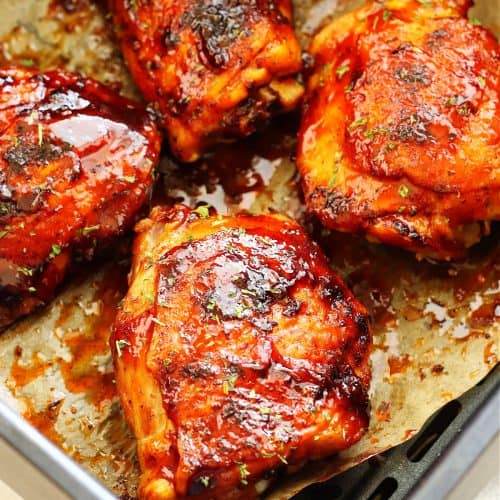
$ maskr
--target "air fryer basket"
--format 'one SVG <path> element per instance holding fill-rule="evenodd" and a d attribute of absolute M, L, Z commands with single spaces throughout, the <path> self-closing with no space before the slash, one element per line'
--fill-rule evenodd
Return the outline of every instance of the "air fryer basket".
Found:
<path fill-rule="evenodd" d="M 457 400 L 450 401 L 433 415 L 419 433 L 407 442 L 369 460 L 337 476 L 326 482 L 310 486 L 297 495 L 294 500 L 346 500 L 350 499 L 363 500 L 397 500 L 405 498 L 416 500 L 440 499 L 445 497 L 477 458 L 500 429 L 500 370 L 498 366 L 487 377 Z"/>
<path fill-rule="evenodd" d="M 445 497 L 500 429 L 500 370 L 498 366 L 480 383 L 457 400 L 451 401 L 432 416 L 420 432 L 407 442 L 367 461 L 326 482 L 310 486 L 297 495 L 294 500 L 349 500 L 381 500 L 410 498 L 414 500 L 440 499 Z M 100 484 L 78 465 L 0 401 L 0 437 L 22 453 L 27 459 L 41 470 L 73 498 L 85 500 L 102 500 L 114 498 L 113 494 Z"/>

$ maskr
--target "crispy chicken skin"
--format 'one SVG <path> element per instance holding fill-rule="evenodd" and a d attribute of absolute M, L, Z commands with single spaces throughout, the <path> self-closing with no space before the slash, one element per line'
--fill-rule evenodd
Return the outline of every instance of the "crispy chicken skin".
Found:
<path fill-rule="evenodd" d="M 88 258 L 135 222 L 134 216 L 147 199 L 152 182 L 152 171 L 159 154 L 160 138 L 152 120 L 141 106 L 120 97 L 98 83 L 76 75 L 59 72 L 39 74 L 29 69 L 0 69 L 0 324 L 1 328 L 50 300 L 75 258 Z"/>
<path fill-rule="evenodd" d="M 292 109 L 297 105 L 303 93 L 303 89 L 294 76 L 301 68 L 301 52 L 291 24 L 292 8 L 289 0 L 109 0 L 117 34 L 126 60 L 138 86 L 147 100 L 155 105 L 167 132 L 172 152 L 183 162 L 195 161 L 207 147 L 216 142 L 245 136 L 253 132 L 259 122 L 266 119 L 275 111 Z"/>
<path fill-rule="evenodd" d="M 308 82 L 298 147 L 298 165 L 302 176 L 307 206 L 327 227 L 339 230 L 365 233 L 368 238 L 406 248 L 420 255 L 438 259 L 459 258 L 489 230 L 489 221 L 500 218 L 499 111 L 500 64 L 497 40 L 486 29 L 469 23 L 465 16 L 471 2 L 399 0 L 372 3 L 336 20 L 319 32 L 312 42 L 310 50 L 315 60 L 314 71 Z"/>
<path fill-rule="evenodd" d="M 320 250 L 294 221 L 279 215 L 221 217 L 208 215 L 203 207 L 195 213 L 183 205 L 170 209 L 154 208 L 149 219 L 138 223 L 129 291 L 116 318 L 111 340 L 118 386 L 126 416 L 138 439 L 138 454 L 142 471 L 139 492 L 140 498 L 163 499 L 196 496 L 207 498 L 254 498 L 276 469 L 329 455 L 350 446 L 360 438 L 367 426 L 367 393 L 370 377 L 368 358 L 372 340 L 366 312 L 331 269 Z"/>

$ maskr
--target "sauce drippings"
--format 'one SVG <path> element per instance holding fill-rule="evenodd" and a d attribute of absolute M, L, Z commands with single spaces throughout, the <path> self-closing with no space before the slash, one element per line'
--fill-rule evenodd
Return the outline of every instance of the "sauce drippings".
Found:
<path fill-rule="evenodd" d="M 405 355 L 399 358 L 393 357 L 389 357 L 388 362 L 390 371 L 390 375 L 393 375 L 403 373 L 407 371 L 411 365 L 412 361 L 409 355 L 405 354 Z"/>
<path fill-rule="evenodd" d="M 35 353 L 31 354 L 31 359 L 29 363 L 25 364 L 20 361 L 20 357 L 22 356 L 22 347 L 17 346 L 14 353 L 15 359 L 11 367 L 9 379 L 9 383 L 13 383 L 16 388 L 21 388 L 41 376 L 52 363 L 49 361 L 43 360 Z"/>
<path fill-rule="evenodd" d="M 113 286 L 102 285 L 96 290 L 92 303 L 98 308 L 98 315 L 92 314 L 87 317 L 87 327 L 84 331 L 69 335 L 65 340 L 66 345 L 72 353 L 72 358 L 69 362 L 61 361 L 60 368 L 67 389 L 74 393 L 84 393 L 91 403 L 99 408 L 103 404 L 112 400 L 116 395 L 116 389 L 114 379 L 114 375 L 111 371 L 103 372 L 97 363 L 93 362 L 94 358 L 99 355 L 105 355 L 109 353 L 109 338 L 111 326 L 115 318 L 117 302 L 122 298 L 122 291 L 126 286 L 126 274 L 122 266 L 108 272 L 105 283 L 109 283 Z M 56 325 L 56 328 L 65 324 L 66 316 L 63 308 L 63 314 Z"/>
<path fill-rule="evenodd" d="M 23 415 L 25 419 L 46 437 L 60 448 L 63 449 L 65 438 L 56 429 L 56 424 L 62 405 L 62 400 L 56 400 L 51 403 L 42 411 L 35 411 L 33 406 L 30 404 L 28 409 Z"/>

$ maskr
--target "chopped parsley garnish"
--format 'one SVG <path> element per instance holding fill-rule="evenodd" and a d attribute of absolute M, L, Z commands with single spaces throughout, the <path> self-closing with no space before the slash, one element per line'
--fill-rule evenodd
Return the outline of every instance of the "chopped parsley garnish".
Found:
<path fill-rule="evenodd" d="M 126 182 L 130 183 L 134 183 L 136 180 L 137 179 L 133 176 L 124 176 L 122 177 Z"/>
<path fill-rule="evenodd" d="M 83 228 L 82 231 L 83 236 L 86 236 L 92 232 L 100 229 L 100 225 L 95 225 L 93 226 L 88 226 Z"/>
<path fill-rule="evenodd" d="M 238 463 L 240 474 L 240 480 L 241 484 L 246 485 L 248 484 L 248 481 L 246 479 L 250 474 L 245 463 Z"/>
<path fill-rule="evenodd" d="M 343 157 L 343 153 L 341 151 L 337 151 L 334 155 L 333 161 L 334 161 L 333 171 L 332 175 L 329 180 L 328 186 L 331 187 L 335 185 L 337 177 L 341 163 Z"/>
<path fill-rule="evenodd" d="M 381 127 L 377 128 L 375 128 L 368 130 L 365 131 L 365 136 L 371 140 L 373 140 L 377 135 L 382 134 L 386 134 L 390 131 L 388 129 Z"/>
<path fill-rule="evenodd" d="M 405 185 L 403 184 L 399 186 L 398 191 L 399 195 L 402 197 L 407 197 L 410 191 L 408 187 Z"/>
<path fill-rule="evenodd" d="M 470 24 L 476 26 L 481 26 L 481 21 L 475 17 L 471 17 L 469 20 Z"/>
<path fill-rule="evenodd" d="M 337 68 L 336 73 L 339 78 L 342 78 L 349 70 L 349 65 L 347 64 L 343 64 L 343 65 Z"/>
<path fill-rule="evenodd" d="M 392 16 L 392 12 L 389 10 L 384 10 L 382 17 L 384 21 L 388 21 L 391 17 Z"/>
<path fill-rule="evenodd" d="M 122 339 L 115 341 L 116 351 L 119 358 L 120 356 L 121 358 L 123 349 L 130 345 L 130 344 L 127 340 L 123 339 Z"/>
<path fill-rule="evenodd" d="M 417 0 L 422 6 L 427 7 L 432 7 L 433 5 L 432 1 L 428 0 Z"/>
<path fill-rule="evenodd" d="M 172 362 L 172 360 L 168 358 L 166 359 L 164 359 L 163 362 L 164 367 L 168 367 Z"/>
<path fill-rule="evenodd" d="M 486 85 L 486 81 L 484 77 L 480 76 L 476 78 L 478 79 L 477 80 L 481 88 L 484 88 Z"/>
<path fill-rule="evenodd" d="M 8 235 L 8 231 L 0 231 L 0 239 L 6 236 L 7 233 Z"/>
<path fill-rule="evenodd" d="M 243 319 L 245 315 L 246 311 L 250 310 L 250 307 L 240 304 L 235 308 L 235 315 L 237 319 Z"/>
<path fill-rule="evenodd" d="M 25 267 L 19 266 L 21 267 L 17 267 L 17 271 L 20 273 L 25 275 L 26 276 L 32 276 L 33 274 L 33 269 Z"/>
<path fill-rule="evenodd" d="M 226 377 L 225 377 L 224 381 L 228 383 L 227 384 L 228 392 L 233 391 L 234 391 L 235 387 L 235 383 L 238 378 L 238 374 L 232 374 Z"/>
<path fill-rule="evenodd" d="M 197 213 L 201 218 L 205 218 L 209 216 L 209 213 L 210 205 L 202 205 L 193 210 L 193 212 Z"/>
<path fill-rule="evenodd" d="M 206 476 L 201 476 L 199 479 L 200 483 L 206 488 L 208 488 L 210 485 L 210 477 Z"/>
<path fill-rule="evenodd" d="M 348 130 L 351 131 L 361 126 L 363 126 L 367 123 L 367 119 L 364 117 L 363 117 L 356 120 L 349 125 Z"/>
<path fill-rule="evenodd" d="M 446 105 L 444 106 L 451 106 L 455 104 L 457 100 L 457 96 L 452 96 L 448 98 L 447 98 L 444 104 Z"/>
<path fill-rule="evenodd" d="M 469 107 L 467 102 L 458 107 L 457 112 L 458 114 L 462 116 L 466 116 L 469 115 L 470 111 Z"/>
<path fill-rule="evenodd" d="M 62 252 L 60 251 L 62 251 L 60 246 L 56 244 L 52 245 L 51 251 L 49 255 L 49 259 L 53 259 L 54 258 Z"/>
<path fill-rule="evenodd" d="M 25 58 L 27 59 L 22 59 L 19 61 L 20 65 L 21 65 L 28 68 L 32 67 L 35 65 L 35 61 L 32 59 Z"/>
<path fill-rule="evenodd" d="M 210 298 L 206 303 L 205 306 L 206 310 L 210 311 L 214 310 L 217 304 L 214 298 Z"/>

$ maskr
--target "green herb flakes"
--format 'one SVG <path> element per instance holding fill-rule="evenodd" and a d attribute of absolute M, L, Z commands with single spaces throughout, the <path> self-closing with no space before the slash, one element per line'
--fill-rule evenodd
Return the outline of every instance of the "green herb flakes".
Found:
<path fill-rule="evenodd" d="M 206 218 L 210 215 L 209 214 L 210 205 L 202 205 L 193 210 L 193 212 L 197 213 L 201 218 Z"/>
<path fill-rule="evenodd" d="M 25 58 L 26 59 L 21 59 L 19 62 L 19 64 L 25 67 L 30 68 L 35 66 L 35 62 L 33 59 Z"/>
<path fill-rule="evenodd" d="M 246 463 L 236 463 L 239 467 L 240 477 L 240 481 L 242 485 L 247 485 L 248 483 L 247 478 L 250 474 L 250 472 L 248 471 Z"/>
<path fill-rule="evenodd" d="M 33 276 L 33 269 L 25 267 L 19 266 L 18 268 L 17 266 L 17 271 L 22 274 L 26 276 Z"/>
<path fill-rule="evenodd" d="M 340 168 L 343 156 L 343 155 L 342 151 L 338 151 L 334 154 L 333 161 L 334 165 L 333 166 L 333 171 L 328 183 L 328 186 L 331 187 L 335 185 L 337 178 L 338 173 Z"/>
<path fill-rule="evenodd" d="M 405 185 L 403 184 L 399 186 L 398 191 L 399 195 L 402 197 L 407 197 L 410 191 L 408 187 Z"/>
<path fill-rule="evenodd" d="M 210 478 L 207 476 L 201 476 L 199 479 L 199 481 L 202 485 L 204 488 L 208 488 L 210 485 Z"/>
<path fill-rule="evenodd" d="M 368 120 L 364 117 L 363 117 L 356 120 L 349 125 L 348 129 L 350 132 L 361 126 L 362 126 L 366 125 L 367 121 Z"/>
<path fill-rule="evenodd" d="M 347 64 L 343 64 L 343 65 L 337 68 L 336 73 L 339 79 L 343 77 L 349 70 L 349 65 Z"/>
<path fill-rule="evenodd" d="M 100 225 L 93 225 L 95 226 L 90 226 L 84 227 L 81 231 L 83 236 L 86 236 L 93 232 L 98 230 L 100 229 Z"/>
<path fill-rule="evenodd" d="M 56 244 L 55 244 L 53 245 L 52 246 L 51 251 L 49 255 L 49 259 L 53 259 L 54 258 L 60 254 L 62 250 L 60 246 Z"/>
<path fill-rule="evenodd" d="M 122 356 L 122 351 L 128 346 L 130 346 L 130 344 L 127 340 L 123 339 L 120 339 L 115 342 L 116 351 L 119 358 Z"/>

